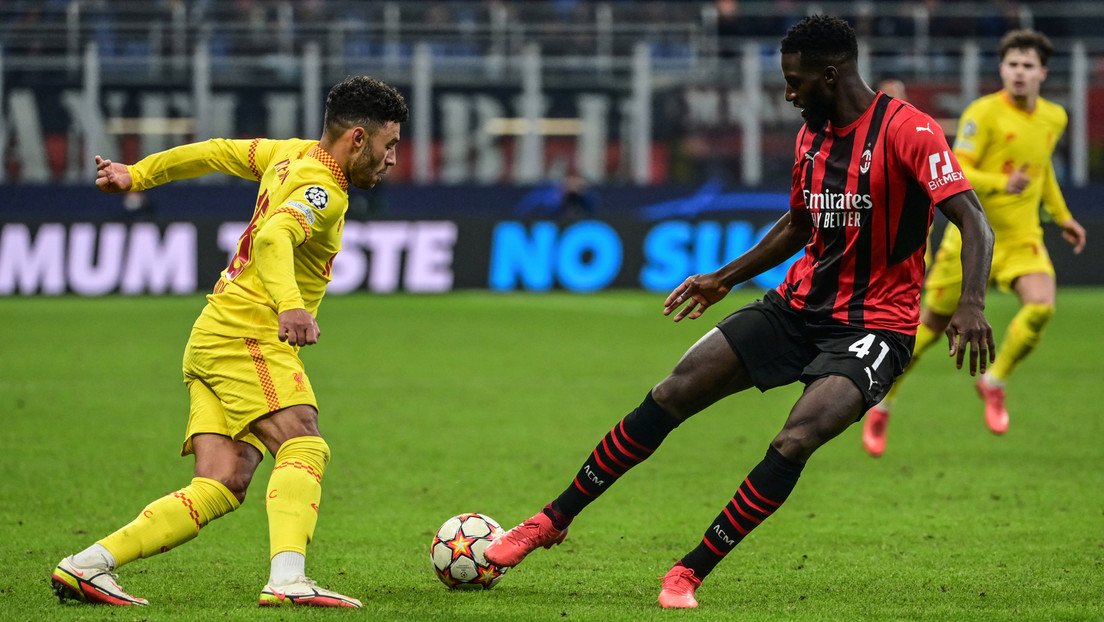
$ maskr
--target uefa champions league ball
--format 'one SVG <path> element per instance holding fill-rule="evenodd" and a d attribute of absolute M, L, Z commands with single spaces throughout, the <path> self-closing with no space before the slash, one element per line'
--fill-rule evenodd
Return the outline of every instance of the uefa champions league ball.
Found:
<path fill-rule="evenodd" d="M 436 576 L 451 589 L 491 589 L 502 577 L 509 568 L 495 566 L 486 560 L 484 552 L 488 545 L 497 537 L 504 534 L 504 530 L 493 518 L 477 513 L 467 513 L 451 517 L 441 526 L 433 537 L 430 554 Z"/>

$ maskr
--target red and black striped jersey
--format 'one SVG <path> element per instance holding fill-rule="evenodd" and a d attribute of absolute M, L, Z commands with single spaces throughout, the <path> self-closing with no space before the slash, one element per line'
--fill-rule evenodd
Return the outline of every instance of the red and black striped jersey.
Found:
<path fill-rule="evenodd" d="M 860 326 L 914 334 L 919 320 L 920 292 L 924 276 L 923 254 L 936 203 L 971 188 L 938 125 L 931 117 L 908 104 L 880 93 L 860 118 L 844 128 L 827 127 L 824 132 L 813 132 L 806 126 L 799 132 L 796 144 L 790 211 L 806 211 L 813 222 L 813 235 L 802 256 L 791 267 L 783 283 L 776 289 L 795 311 L 811 316 L 814 321 L 829 320 Z"/>

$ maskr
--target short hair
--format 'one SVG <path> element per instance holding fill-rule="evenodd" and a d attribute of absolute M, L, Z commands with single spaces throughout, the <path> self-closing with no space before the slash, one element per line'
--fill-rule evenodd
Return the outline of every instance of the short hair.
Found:
<path fill-rule="evenodd" d="M 409 111 L 404 99 L 397 89 L 381 81 L 365 76 L 352 76 L 333 86 L 327 95 L 324 124 L 327 133 L 342 132 L 352 127 L 361 126 L 373 131 L 389 122 L 403 123 L 409 119 Z"/>
<path fill-rule="evenodd" d="M 1034 30 L 1024 29 L 1010 31 L 1003 36 L 999 44 L 998 52 L 1002 61 L 1010 49 L 1035 49 L 1042 65 L 1046 66 L 1054 51 L 1053 45 L 1046 35 Z"/>
<path fill-rule="evenodd" d="M 809 15 L 789 29 L 781 43 L 781 53 L 785 54 L 800 53 L 802 62 L 812 62 L 826 65 L 858 60 L 858 50 L 856 34 L 850 24 L 842 18 L 822 15 Z"/>

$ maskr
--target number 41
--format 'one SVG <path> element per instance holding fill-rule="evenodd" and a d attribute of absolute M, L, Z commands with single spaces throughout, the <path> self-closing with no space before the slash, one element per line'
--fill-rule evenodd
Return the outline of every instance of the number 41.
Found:
<path fill-rule="evenodd" d="M 869 334 L 849 346 L 849 351 L 854 352 L 857 358 L 866 358 L 870 351 L 876 339 L 876 335 Z M 878 341 L 881 351 L 877 358 L 871 366 L 871 369 L 877 369 L 890 349 L 888 345 L 883 341 Z"/>

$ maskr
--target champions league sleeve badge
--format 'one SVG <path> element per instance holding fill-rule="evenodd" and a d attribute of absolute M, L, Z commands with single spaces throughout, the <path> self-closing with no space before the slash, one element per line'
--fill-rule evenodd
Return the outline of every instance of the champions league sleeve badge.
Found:
<path fill-rule="evenodd" d="M 307 202 L 315 209 L 320 210 L 324 210 L 328 203 L 328 194 L 326 190 L 319 186 L 312 186 L 307 188 L 304 195 Z"/>

